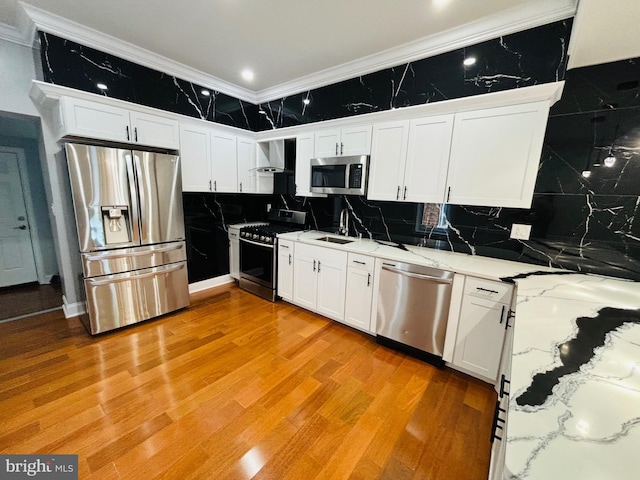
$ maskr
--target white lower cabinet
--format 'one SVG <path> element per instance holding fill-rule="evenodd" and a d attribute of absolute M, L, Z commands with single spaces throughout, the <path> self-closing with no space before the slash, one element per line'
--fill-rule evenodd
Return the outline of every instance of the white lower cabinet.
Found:
<path fill-rule="evenodd" d="M 346 297 L 344 323 L 364 331 L 371 332 L 371 312 L 373 293 L 373 284 L 374 258 L 367 256 L 351 253 L 348 254 L 348 261 L 346 291 L 347 293 Z"/>
<path fill-rule="evenodd" d="M 342 251 L 300 243 L 295 246 L 294 267 L 294 278 L 293 303 L 339 321 L 344 320 L 344 313 L 346 286 L 347 253 Z"/>
<path fill-rule="evenodd" d="M 513 288 L 510 284 L 471 277 L 466 277 L 456 336 L 453 359 L 453 365 L 464 371 L 494 384 L 496 380 L 501 359 L 506 329 L 506 322 L 509 321 Z"/>
<path fill-rule="evenodd" d="M 277 295 L 283 299 L 289 301 L 293 301 L 294 273 L 294 242 L 286 240 L 278 240 L 277 267 Z"/>

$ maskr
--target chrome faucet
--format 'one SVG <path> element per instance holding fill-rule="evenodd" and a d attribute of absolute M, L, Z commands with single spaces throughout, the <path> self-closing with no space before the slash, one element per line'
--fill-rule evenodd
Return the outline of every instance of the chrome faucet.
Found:
<path fill-rule="evenodd" d="M 348 236 L 349 232 L 349 212 L 347 208 L 343 208 L 340 213 L 339 225 L 338 234 L 346 236 Z"/>

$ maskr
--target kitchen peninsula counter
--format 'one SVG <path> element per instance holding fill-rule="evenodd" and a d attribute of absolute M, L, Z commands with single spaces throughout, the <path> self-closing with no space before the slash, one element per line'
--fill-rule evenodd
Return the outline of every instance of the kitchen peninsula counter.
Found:
<path fill-rule="evenodd" d="M 637 447 L 640 443 L 640 283 L 453 252 L 409 246 L 405 250 L 392 245 L 383 245 L 368 239 L 357 239 L 344 245 L 317 240 L 327 232 L 307 231 L 282 234 L 280 238 L 393 260 L 411 262 L 495 280 L 499 279 L 517 284 L 517 303 L 513 343 L 511 376 L 504 478 L 545 480 L 579 478 L 583 480 L 608 478 L 623 479 L 636 478 L 640 465 Z"/>

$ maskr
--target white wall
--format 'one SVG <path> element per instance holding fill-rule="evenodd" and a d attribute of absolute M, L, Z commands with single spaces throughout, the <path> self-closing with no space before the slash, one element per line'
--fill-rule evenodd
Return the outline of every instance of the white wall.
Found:
<path fill-rule="evenodd" d="M 9 112 L 22 115 L 39 116 L 38 112 L 28 95 L 32 80 L 36 78 L 36 69 L 34 59 L 34 50 L 30 48 L 0 39 L 0 111 Z"/>
<path fill-rule="evenodd" d="M 60 151 L 60 147 L 44 122 L 41 122 L 42 136 L 38 148 L 46 194 L 48 210 L 54 212 L 51 218 L 51 228 L 63 290 L 64 309 L 66 316 L 74 316 L 84 312 L 84 295 L 81 278 L 82 274 L 73 209 L 70 199 L 71 195 L 66 163 L 56 158 L 55 154 Z M 0 39 L 0 112 L 6 112 L 8 116 L 29 117 L 41 121 L 41 114 L 29 97 L 32 80 L 40 78 L 40 67 L 34 60 L 37 56 L 37 50 Z"/>

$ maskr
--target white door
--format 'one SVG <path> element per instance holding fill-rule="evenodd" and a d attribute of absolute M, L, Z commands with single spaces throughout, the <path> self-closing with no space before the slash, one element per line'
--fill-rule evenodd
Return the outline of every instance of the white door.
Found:
<path fill-rule="evenodd" d="M 356 155 L 369 155 L 371 152 L 371 145 L 372 125 L 368 125 L 366 126 L 362 126 L 346 128 L 342 129 L 341 133 L 339 153 L 341 155 L 347 156 Z"/>
<path fill-rule="evenodd" d="M 277 294 L 285 300 L 291 301 L 293 298 L 294 272 L 293 261 L 293 242 L 279 241 L 278 250 L 278 267 L 277 271 L 278 277 Z"/>
<path fill-rule="evenodd" d="M 348 268 L 347 277 L 347 285 L 346 290 L 348 294 L 346 299 L 345 314 L 344 322 L 362 330 L 371 331 L 371 308 L 373 288 L 373 274 L 365 270 L 354 268 Z"/>
<path fill-rule="evenodd" d="M 409 127 L 409 121 L 399 121 L 375 125 L 373 132 L 373 140 L 370 164 L 369 182 L 367 199 L 395 201 L 401 199 L 400 195 L 403 185 Z"/>
<path fill-rule="evenodd" d="M 344 318 L 344 312 L 346 293 L 346 282 L 347 256 L 346 252 L 336 251 L 329 249 L 323 249 L 323 254 L 318 258 L 317 269 L 318 276 L 317 295 L 317 312 L 334 319 L 342 321 Z"/>
<path fill-rule="evenodd" d="M 412 120 L 410 124 L 407 158 L 404 176 L 404 188 L 400 195 L 402 200 L 418 203 L 442 203 L 445 199 L 446 184 L 454 115 L 444 115 Z"/>
<path fill-rule="evenodd" d="M 146 114 L 139 112 L 130 112 L 130 120 L 133 131 L 133 141 L 138 144 L 175 149 L 180 148 L 179 133 L 179 126 L 178 121 L 158 116 Z"/>
<path fill-rule="evenodd" d="M 19 165 L 18 153 L 0 152 L 0 287 L 37 281 L 37 277 L 28 221 L 22 187 Z"/>
<path fill-rule="evenodd" d="M 211 182 L 211 152 L 210 129 L 195 125 L 185 124 L 180 124 L 180 149 L 182 180 L 182 190 L 185 192 L 207 192 L 212 189 Z"/>
<path fill-rule="evenodd" d="M 293 294 L 294 303 L 305 308 L 312 310 L 316 309 L 318 275 L 317 274 L 317 260 L 309 256 L 299 255 L 296 248 L 296 254 L 294 258 L 294 284 L 295 286 Z"/>
<path fill-rule="evenodd" d="M 238 189 L 239 193 L 254 193 L 256 190 L 256 142 L 252 139 L 244 137 L 237 137 L 237 159 Z"/>
<path fill-rule="evenodd" d="M 218 192 L 237 193 L 239 189 L 237 173 L 237 151 L 236 136 L 213 131 L 211 135 L 211 147 L 213 191 Z"/>
<path fill-rule="evenodd" d="M 339 150 L 340 130 L 323 130 L 315 133 L 315 157 L 319 158 L 326 157 L 331 157 L 339 155 Z"/>
<path fill-rule="evenodd" d="M 460 113 L 455 116 L 448 177 L 448 203 L 463 205 L 474 205 L 503 207 L 530 208 L 532 200 L 544 137 L 549 107 L 548 101 Z"/>

